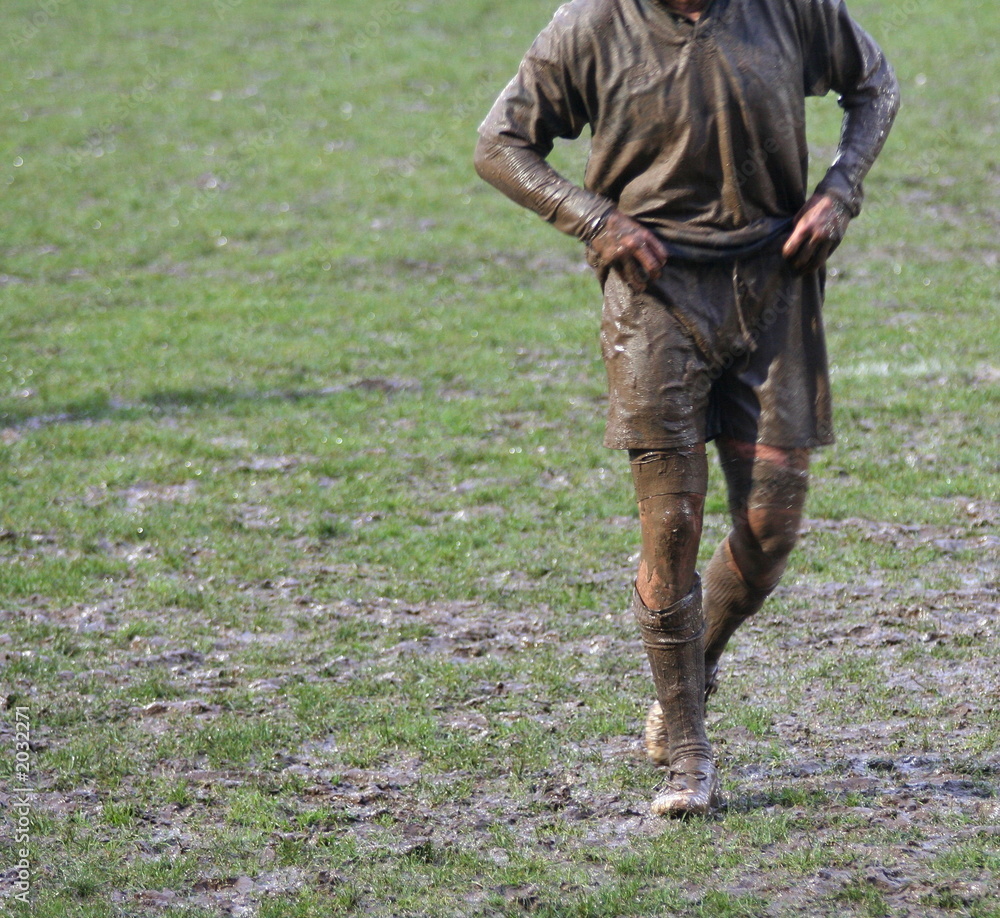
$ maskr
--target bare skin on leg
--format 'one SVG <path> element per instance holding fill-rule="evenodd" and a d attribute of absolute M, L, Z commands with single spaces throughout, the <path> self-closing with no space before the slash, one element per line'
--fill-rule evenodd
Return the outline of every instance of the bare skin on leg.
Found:
<path fill-rule="evenodd" d="M 638 503 L 642 548 L 636 579 L 636 587 L 645 605 L 650 609 L 663 610 L 689 593 L 694 580 L 698 549 L 701 540 L 704 496 L 707 485 L 707 464 L 704 443 L 690 448 L 668 451 L 630 451 L 630 459 Z"/>
<path fill-rule="evenodd" d="M 679 494 L 651 498 L 640 503 L 639 508 L 642 550 L 635 584 L 643 601 L 649 609 L 664 609 L 676 602 L 689 592 L 693 582 L 702 528 L 704 496 L 695 494 Z"/>

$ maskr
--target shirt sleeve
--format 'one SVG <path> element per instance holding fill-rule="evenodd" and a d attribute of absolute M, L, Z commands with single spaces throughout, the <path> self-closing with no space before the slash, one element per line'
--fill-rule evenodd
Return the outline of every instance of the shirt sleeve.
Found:
<path fill-rule="evenodd" d="M 581 75 L 587 68 L 587 40 L 581 40 L 580 27 L 570 4 L 561 8 L 547 28 L 538 36 L 521 63 L 516 75 L 501 94 L 479 129 L 480 138 L 476 153 L 476 168 L 479 175 L 520 205 L 528 207 L 562 231 L 588 242 L 596 233 L 613 205 L 612 201 L 584 189 L 560 175 L 545 161 L 557 138 L 575 139 L 591 120 L 581 89 Z"/>
<path fill-rule="evenodd" d="M 831 90 L 840 93 L 839 102 L 844 111 L 840 140 L 834 161 L 816 191 L 841 202 L 853 217 L 860 213 L 863 196 L 863 182 L 884 144 L 899 107 L 899 86 L 894 73 L 879 46 L 850 16 L 842 0 L 812 0 L 813 16 L 805 50 L 805 90 L 807 95 L 824 95 Z"/>

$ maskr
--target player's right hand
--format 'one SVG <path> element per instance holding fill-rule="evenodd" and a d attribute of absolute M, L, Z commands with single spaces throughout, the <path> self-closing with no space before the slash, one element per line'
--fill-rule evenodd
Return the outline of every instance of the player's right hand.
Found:
<path fill-rule="evenodd" d="M 613 210 L 606 219 L 601 229 L 589 242 L 601 265 L 618 268 L 633 291 L 640 293 L 645 290 L 649 282 L 657 279 L 668 256 L 667 250 L 657 236 L 639 223 L 618 210 Z"/>
<path fill-rule="evenodd" d="M 803 273 L 815 272 L 824 265 L 827 259 L 839 245 L 843 238 L 850 220 L 850 214 L 842 203 L 828 195 L 814 194 L 796 215 L 794 228 L 783 248 L 783 256 L 789 260 L 794 268 Z"/>

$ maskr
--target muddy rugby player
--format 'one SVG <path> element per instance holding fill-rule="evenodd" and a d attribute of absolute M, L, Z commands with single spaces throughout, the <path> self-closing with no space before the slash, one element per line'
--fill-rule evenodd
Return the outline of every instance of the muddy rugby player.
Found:
<path fill-rule="evenodd" d="M 652 761 L 667 768 L 667 779 L 651 804 L 656 815 L 707 815 L 720 803 L 718 774 L 705 727 L 705 700 L 716 689 L 721 655 L 731 635 L 774 591 L 796 539 L 806 493 L 809 451 L 832 441 L 828 369 L 821 316 L 825 262 L 862 206 L 862 183 L 885 140 L 898 108 L 898 83 L 879 46 L 854 22 L 841 0 L 572 0 L 556 12 L 481 125 L 475 167 L 484 180 L 585 244 L 604 293 L 601 341 L 610 393 L 605 446 L 628 451 L 639 510 L 642 549 L 631 603 L 652 670 L 656 698 L 646 722 L 646 748 Z M 811 196 L 807 196 L 806 96 L 837 92 L 844 115 L 837 157 Z M 727 484 L 732 527 L 699 579 L 696 567 L 707 482 L 706 443 L 715 439 Z M 591 146 L 583 188 L 563 178 L 545 162 L 556 138 L 576 138 L 589 125 Z"/>

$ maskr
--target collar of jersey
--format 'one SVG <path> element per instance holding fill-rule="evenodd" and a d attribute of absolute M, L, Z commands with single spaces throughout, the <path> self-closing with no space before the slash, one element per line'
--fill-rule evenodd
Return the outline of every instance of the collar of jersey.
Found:
<path fill-rule="evenodd" d="M 728 13 L 731 0 L 711 0 L 702 17 L 690 24 L 677 21 L 677 17 L 662 0 L 638 0 L 639 5 L 647 10 L 647 17 L 650 23 L 661 31 L 673 43 L 681 44 L 710 32 L 721 22 L 725 20 Z"/>

